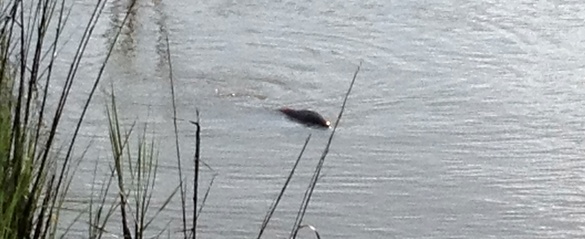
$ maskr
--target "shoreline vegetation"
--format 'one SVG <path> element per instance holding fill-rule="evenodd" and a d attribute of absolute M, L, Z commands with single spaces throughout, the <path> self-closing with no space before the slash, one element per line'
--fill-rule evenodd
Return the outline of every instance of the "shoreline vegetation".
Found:
<path fill-rule="evenodd" d="M 92 80 L 92 88 L 83 101 L 84 106 L 72 131 L 71 138 L 62 139 L 63 135 L 57 133 L 73 84 L 77 80 L 76 73 L 84 68 L 81 63 L 86 48 L 106 4 L 106 0 L 97 0 L 82 36 L 78 42 L 66 44 L 77 47 L 75 53 L 67 62 L 71 62 L 68 68 L 58 70 L 66 73 L 65 79 L 58 79 L 63 85 L 55 85 L 54 71 L 60 58 L 59 47 L 63 42 L 62 33 L 69 20 L 70 8 L 64 0 L 41 0 L 30 2 L 19 0 L 9 0 L 2 5 L 0 28 L 0 171 L 0 239 L 41 238 L 64 238 L 71 232 L 73 225 L 62 225 L 64 210 L 75 170 L 80 160 L 73 153 L 78 135 L 97 88 L 101 86 L 102 75 L 120 34 L 134 10 L 136 1 L 131 0 L 113 39 L 109 44 L 107 53 L 97 73 Z M 135 123 L 128 127 L 123 127 L 119 117 L 114 86 L 110 86 L 109 99 L 105 104 L 107 114 L 109 139 L 111 146 L 111 157 L 106 162 L 111 170 L 102 183 L 95 183 L 105 175 L 97 175 L 97 163 L 94 172 L 91 190 L 100 194 L 91 196 L 88 207 L 78 214 L 73 221 L 87 221 L 87 238 L 100 238 L 113 234 L 126 239 L 162 237 L 175 238 L 197 238 L 198 218 L 212 189 L 216 173 L 211 166 L 200 159 L 200 133 L 204 126 L 200 121 L 198 111 L 195 120 L 189 121 L 195 128 L 194 148 L 184 149 L 179 148 L 179 138 L 177 113 L 171 54 L 167 35 L 167 61 L 169 69 L 169 92 L 172 100 L 174 135 L 179 185 L 174 188 L 161 205 L 152 205 L 158 169 L 158 152 L 156 148 L 156 139 L 147 133 L 148 124 L 138 131 Z M 317 183 L 347 101 L 361 66 L 361 61 L 354 74 L 327 142 L 306 190 L 289 237 L 295 238 L 299 230 L 306 228 L 313 231 L 317 238 L 321 238 L 315 226 L 304 224 L 303 219 Z M 168 227 L 153 234 L 149 227 L 176 197 L 180 198 L 182 212 L 179 232 Z M 261 238 L 279 204 L 311 138 L 309 134 L 279 193 L 270 206 L 259 230 L 257 238 Z M 211 182 L 203 186 L 199 180 L 202 173 L 212 173 Z M 181 159 L 181 150 L 194 150 L 193 159 Z M 48 96 L 50 88 L 57 91 L 56 101 L 52 102 Z M 194 168 L 188 169 L 183 166 L 185 161 L 193 160 Z M 194 178 L 190 179 L 185 178 L 185 170 L 193 170 Z M 57 141 L 67 143 L 60 146 Z"/>

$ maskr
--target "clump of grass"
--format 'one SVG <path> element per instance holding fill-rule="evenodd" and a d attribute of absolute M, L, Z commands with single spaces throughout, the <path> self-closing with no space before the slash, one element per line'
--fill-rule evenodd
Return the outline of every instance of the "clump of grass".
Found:
<path fill-rule="evenodd" d="M 112 149 L 112 153 L 113 165 L 109 180 L 111 183 L 112 177 L 117 182 L 119 199 L 117 205 L 121 216 L 122 234 L 124 238 L 133 238 L 140 239 L 148 237 L 150 234 L 146 233 L 148 228 L 162 211 L 166 208 L 179 189 L 178 187 L 169 195 L 167 196 L 162 205 L 153 212 L 151 202 L 153 196 L 158 169 L 157 153 L 154 148 L 155 148 L 153 139 L 148 140 L 146 136 L 147 125 L 145 125 L 142 133 L 138 140 L 136 152 L 130 148 L 130 142 L 133 134 L 134 124 L 128 129 L 123 129 L 119 120 L 114 91 L 112 86 L 111 101 L 107 110 L 109 126 L 109 137 Z M 96 217 L 101 214 L 100 213 L 106 206 L 103 199 L 102 203 L 97 205 Z M 109 184 L 102 193 L 103 197 L 108 194 Z M 92 221 L 99 222 L 101 218 L 95 217 Z M 103 229 L 105 219 L 99 227 Z M 165 231 L 159 231 L 158 236 Z M 92 226 L 97 228 L 97 224 Z M 98 235 L 103 231 L 98 231 Z"/>
<path fill-rule="evenodd" d="M 2 4 L 0 26 L 0 181 L 2 189 L 0 193 L 0 238 L 52 238 L 56 237 L 62 203 L 71 183 L 70 169 L 75 166 L 73 152 L 78 134 L 85 115 L 101 77 L 104 68 L 109 57 L 109 52 L 94 82 L 92 90 L 84 101 L 84 108 L 74 129 L 72 138 L 65 147 L 65 156 L 58 161 L 53 150 L 57 131 L 74 81 L 86 48 L 106 2 L 102 0 L 96 2 L 91 16 L 78 43 L 76 52 L 72 59 L 56 102 L 49 102 L 48 89 L 54 87 L 53 74 L 61 35 L 68 18 L 67 7 L 64 0 L 44 0 L 34 1 L 10 0 Z"/>

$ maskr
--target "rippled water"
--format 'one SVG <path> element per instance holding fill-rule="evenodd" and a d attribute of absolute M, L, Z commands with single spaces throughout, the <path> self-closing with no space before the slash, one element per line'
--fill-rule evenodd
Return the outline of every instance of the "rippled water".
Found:
<path fill-rule="evenodd" d="M 202 156 L 219 174 L 200 220 L 200 232 L 206 238 L 250 238 L 256 234 L 266 211 L 281 186 L 307 135 L 311 132 L 313 139 L 292 184 L 268 229 L 266 238 L 284 238 L 290 230 L 303 193 L 329 132 L 308 129 L 286 120 L 272 109 L 283 106 L 315 109 L 334 119 L 357 64 L 364 61 L 305 221 L 317 227 L 323 238 L 576 238 L 585 236 L 584 178 L 585 166 L 583 161 L 584 115 L 585 2 L 579 1 L 488 1 L 440 0 L 408 1 L 339 1 L 335 3 L 308 1 L 152 1 L 140 2 L 112 56 L 103 87 L 113 81 L 126 121 L 149 122 L 160 142 L 159 205 L 177 183 L 171 104 L 164 34 L 169 33 L 174 76 L 176 80 L 179 119 L 194 119 L 196 107 L 201 111 L 203 129 Z M 108 148 L 103 102 L 104 96 L 100 95 L 88 117 L 86 138 L 93 140 L 92 159 L 81 165 L 82 172 L 91 173 L 97 159 L 107 168 Z M 108 5 L 88 54 L 87 67 L 96 71 L 123 13 L 126 2 L 115 1 Z M 181 121 L 180 130 L 184 162 L 190 161 L 194 131 L 191 125 Z M 173 233 L 179 230 L 180 208 L 177 200 L 155 226 L 162 229 L 170 219 Z M 72 196 L 86 199 L 91 180 L 86 177 L 79 182 Z M 91 7 L 79 2 L 75 9 L 86 11 Z M 313 237 L 307 232 L 303 232 L 304 239 Z M 81 13 L 72 18 L 85 19 Z M 210 172 L 202 180 L 208 183 Z"/>

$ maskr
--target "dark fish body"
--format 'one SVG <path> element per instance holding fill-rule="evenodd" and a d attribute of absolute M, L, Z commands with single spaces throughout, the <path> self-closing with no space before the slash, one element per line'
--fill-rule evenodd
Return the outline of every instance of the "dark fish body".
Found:
<path fill-rule="evenodd" d="M 289 118 L 293 120 L 304 124 L 310 126 L 314 126 L 326 128 L 329 128 L 330 124 L 330 122 L 316 112 L 309 110 L 296 110 L 288 108 L 282 108 L 278 110 L 283 113 Z"/>

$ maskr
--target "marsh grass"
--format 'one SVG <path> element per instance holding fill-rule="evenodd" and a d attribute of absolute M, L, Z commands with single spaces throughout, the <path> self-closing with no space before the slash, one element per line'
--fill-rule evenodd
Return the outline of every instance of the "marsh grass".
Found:
<path fill-rule="evenodd" d="M 58 57 L 58 49 L 63 29 L 67 22 L 69 12 L 64 0 L 44 0 L 34 1 L 10 0 L 2 3 L 0 23 L 0 179 L 2 189 L 0 193 L 0 238 L 55 238 L 65 197 L 71 184 L 73 172 L 79 161 L 73 154 L 79 132 L 86 113 L 109 57 L 111 49 L 102 63 L 100 71 L 93 81 L 93 88 L 84 101 L 84 108 L 75 125 L 72 137 L 63 148 L 64 157 L 58 159 L 54 150 L 58 128 L 86 48 L 106 2 L 102 0 L 96 1 L 92 13 L 78 42 L 75 54 L 69 61 L 69 67 L 61 72 L 66 73 L 55 103 L 50 101 L 48 95 L 49 85 L 55 85 L 53 78 L 53 70 Z"/>

